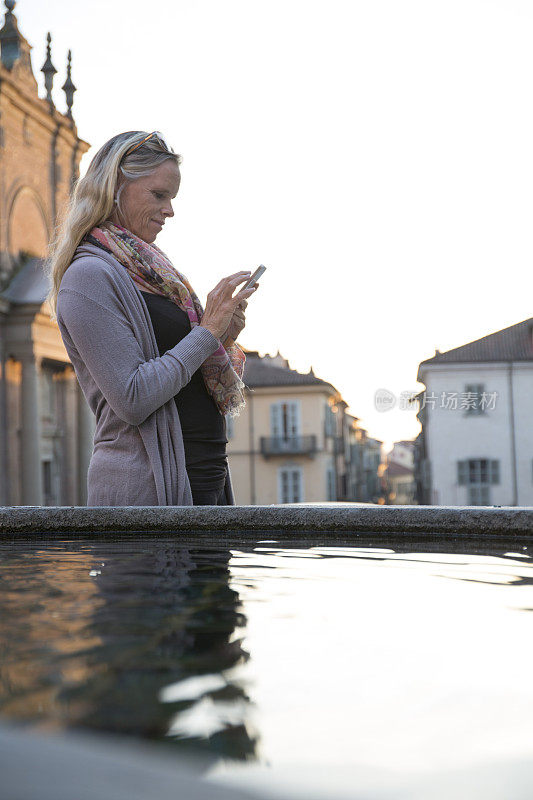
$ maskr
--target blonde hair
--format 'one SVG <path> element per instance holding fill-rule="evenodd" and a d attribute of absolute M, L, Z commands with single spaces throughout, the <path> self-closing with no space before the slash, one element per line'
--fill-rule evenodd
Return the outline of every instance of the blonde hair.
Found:
<path fill-rule="evenodd" d="M 115 200 L 120 211 L 120 194 L 126 182 L 151 174 L 165 159 L 172 159 L 179 166 L 182 159 L 166 143 L 162 136 L 153 136 L 141 145 L 135 148 L 131 154 L 125 155 L 129 149 L 143 140 L 148 134 L 143 131 L 131 131 L 115 135 L 103 145 L 94 156 L 84 176 L 76 181 L 61 220 L 56 227 L 53 239 L 50 243 L 48 257 L 44 268 L 51 287 L 46 298 L 51 310 L 51 320 L 57 321 L 57 297 L 61 281 L 73 258 L 76 249 L 89 231 L 109 218 L 113 211 Z M 126 179 L 116 191 L 120 174 Z"/>

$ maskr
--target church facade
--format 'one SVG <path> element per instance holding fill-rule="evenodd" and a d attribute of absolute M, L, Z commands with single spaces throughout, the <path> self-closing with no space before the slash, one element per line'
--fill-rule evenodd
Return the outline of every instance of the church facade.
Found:
<path fill-rule="evenodd" d="M 68 200 L 73 184 L 79 175 L 79 161 L 90 145 L 78 136 L 72 110 L 75 87 L 71 78 L 71 55 L 69 51 L 66 80 L 62 87 L 66 97 L 66 113 L 57 109 L 51 96 L 56 71 L 51 56 L 51 37 L 48 33 L 47 57 L 42 67 L 46 97 L 40 97 L 31 62 L 31 47 L 19 30 L 13 0 L 7 0 L 4 24 L 0 31 L 0 505 L 86 505 L 86 474 L 92 451 L 94 418 L 81 391 L 47 302 L 48 284 L 43 268 L 49 242 L 53 235 L 58 217 Z"/>

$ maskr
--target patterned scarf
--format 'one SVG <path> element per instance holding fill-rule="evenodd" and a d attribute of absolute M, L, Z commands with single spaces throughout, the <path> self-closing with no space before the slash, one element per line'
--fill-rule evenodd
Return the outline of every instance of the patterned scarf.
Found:
<path fill-rule="evenodd" d="M 202 305 L 187 278 L 174 267 L 166 255 L 154 244 L 147 243 L 123 227 L 107 221 L 92 229 L 84 238 L 86 242 L 99 247 L 111 254 L 127 269 L 134 282 L 139 286 L 154 290 L 159 294 L 170 299 L 186 312 L 192 329 L 200 323 L 203 315 Z M 201 371 L 207 390 L 212 397 L 222 415 L 237 416 L 245 404 L 242 377 L 246 355 L 234 341 L 227 349 L 222 345 L 201 365 Z"/>

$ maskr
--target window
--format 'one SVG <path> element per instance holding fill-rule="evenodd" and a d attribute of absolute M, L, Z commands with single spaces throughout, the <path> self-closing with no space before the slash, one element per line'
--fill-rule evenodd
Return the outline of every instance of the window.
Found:
<path fill-rule="evenodd" d="M 336 497 L 335 474 L 335 469 L 331 465 L 327 470 L 326 476 L 327 486 L 327 501 L 336 501 L 337 497 Z"/>
<path fill-rule="evenodd" d="M 465 391 L 461 397 L 461 401 L 466 414 L 470 415 L 485 414 L 485 408 L 481 397 L 486 397 L 485 392 L 485 386 L 482 384 L 470 384 L 465 386 Z"/>
<path fill-rule="evenodd" d="M 458 485 L 485 484 L 500 484 L 500 472 L 498 460 L 479 459 L 472 459 L 457 462 L 458 470 Z"/>
<path fill-rule="evenodd" d="M 490 505 L 490 492 L 488 486 L 469 486 L 469 504 L 474 506 L 479 505 Z"/>
<path fill-rule="evenodd" d="M 500 484 L 500 469 L 498 460 L 480 459 L 470 459 L 457 462 L 458 471 L 457 476 L 458 485 L 468 485 L 469 501 L 469 505 L 490 505 L 490 485 Z"/>
<path fill-rule="evenodd" d="M 325 404 L 325 436 L 336 436 L 336 417 L 329 404 Z"/>
<path fill-rule="evenodd" d="M 303 501 L 303 485 L 301 468 L 297 467 L 285 466 L 278 469 L 278 495 L 280 503 L 295 503 Z"/>
<path fill-rule="evenodd" d="M 270 406 L 271 416 L 271 437 L 285 440 L 300 435 L 300 403 L 297 401 L 282 401 L 274 403 Z"/>
<path fill-rule="evenodd" d="M 421 459 L 420 466 L 420 476 L 421 484 L 424 489 L 429 490 L 431 485 L 431 463 L 429 459 Z"/>

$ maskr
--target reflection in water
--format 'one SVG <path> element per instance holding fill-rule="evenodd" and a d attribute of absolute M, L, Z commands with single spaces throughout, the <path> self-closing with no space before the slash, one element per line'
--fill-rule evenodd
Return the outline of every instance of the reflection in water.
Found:
<path fill-rule="evenodd" d="M 533 608 L 533 548 L 519 542 L 412 538 L 355 537 L 325 547 L 324 538 L 315 546 L 307 539 L 243 541 L 236 533 L 231 551 L 210 538 L 204 545 L 188 540 L 119 537 L 114 541 L 80 540 L 58 543 L 0 542 L 0 715 L 46 728 L 75 726 L 171 741 L 175 746 L 201 748 L 218 775 L 223 768 L 232 781 L 238 774 L 261 789 L 277 780 L 286 798 L 286 770 L 315 791 L 321 774 L 326 784 L 322 797 L 337 797 L 342 773 L 351 788 L 360 768 L 412 770 L 452 766 L 533 753 L 533 696 L 528 670 L 533 658 L 530 616 L 520 610 Z"/>
<path fill-rule="evenodd" d="M 138 540 L 96 544 L 71 541 L 54 545 L 1 545 L 0 638 L 0 712 L 2 716 L 50 728 L 76 726 L 153 738 L 164 738 L 236 760 L 254 758 L 256 741 L 245 721 L 249 701 L 243 688 L 226 673 L 249 658 L 234 633 L 246 623 L 239 609 L 239 596 L 228 584 L 230 551 L 222 547 L 194 548 L 181 546 L 173 540 Z M 209 719 L 200 725 L 194 718 L 207 712 Z"/>

